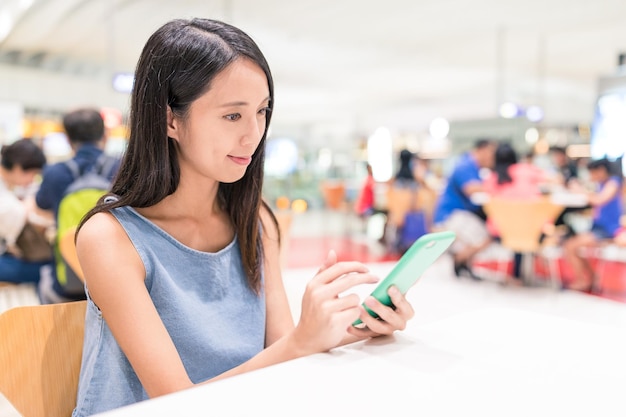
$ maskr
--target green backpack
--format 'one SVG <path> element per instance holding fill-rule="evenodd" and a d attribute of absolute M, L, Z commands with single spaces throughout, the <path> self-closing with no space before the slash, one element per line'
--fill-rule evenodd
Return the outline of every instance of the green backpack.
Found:
<path fill-rule="evenodd" d="M 84 284 L 78 273 L 74 271 L 59 249 L 59 243 L 68 233 L 74 236 L 78 225 L 86 213 L 92 209 L 103 195 L 110 190 L 111 184 L 110 178 L 117 167 L 117 158 L 102 154 L 90 170 L 81 173 L 79 166 L 75 160 L 69 160 L 64 163 L 72 173 L 74 180 L 66 189 L 60 203 L 57 215 L 57 233 L 54 247 L 57 281 L 68 296 L 75 295 L 77 299 L 84 298 Z"/>

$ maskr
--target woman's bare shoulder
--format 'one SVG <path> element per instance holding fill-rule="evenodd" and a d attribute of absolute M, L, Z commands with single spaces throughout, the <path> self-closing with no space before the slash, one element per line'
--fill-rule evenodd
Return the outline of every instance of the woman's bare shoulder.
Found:
<path fill-rule="evenodd" d="M 119 232 L 123 232 L 123 229 L 115 217 L 110 212 L 99 212 L 90 217 L 82 226 L 78 234 L 80 236 L 90 236 L 94 234 L 104 237 L 109 237 L 117 235 Z"/>

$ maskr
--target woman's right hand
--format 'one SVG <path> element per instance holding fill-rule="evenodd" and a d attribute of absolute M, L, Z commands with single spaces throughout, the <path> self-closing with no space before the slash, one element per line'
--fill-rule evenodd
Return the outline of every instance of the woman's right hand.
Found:
<path fill-rule="evenodd" d="M 324 264 L 312 280 L 307 284 L 302 301 L 302 308 L 299 322 L 296 327 L 293 335 L 298 351 L 303 355 L 326 351 L 339 345 L 346 335 L 346 329 L 359 317 L 361 300 L 359 296 L 353 293 L 347 294 L 342 294 L 357 285 L 377 283 L 378 278 L 370 273 L 366 266 L 358 262 L 337 262 L 336 254 L 331 250 Z"/>

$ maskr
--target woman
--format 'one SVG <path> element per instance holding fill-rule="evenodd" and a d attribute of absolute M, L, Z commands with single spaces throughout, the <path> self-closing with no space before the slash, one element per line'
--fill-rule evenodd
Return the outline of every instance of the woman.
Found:
<path fill-rule="evenodd" d="M 43 251 L 43 255 L 32 253 L 24 253 L 25 247 L 20 248 L 19 242 L 24 238 L 24 229 L 28 226 L 32 236 L 47 246 L 44 236 L 45 228 L 53 223 L 51 218 L 45 219 L 36 214 L 32 200 L 33 196 L 28 194 L 34 183 L 35 178 L 41 171 L 46 161 L 43 151 L 29 139 L 21 139 L 9 145 L 3 146 L 1 152 L 0 175 L 0 246 L 4 246 L 6 251 L 0 255 L 0 281 L 16 283 L 39 283 L 41 269 L 45 266 L 51 264 L 52 253 L 51 248 Z"/>
<path fill-rule="evenodd" d="M 414 313 L 408 301 L 393 288 L 389 291 L 395 310 L 368 298 L 365 303 L 383 318 L 379 321 L 367 315 L 356 295 L 343 295 L 353 286 L 376 281 L 364 265 L 354 262 L 338 262 L 332 252 L 304 292 L 299 323 L 294 327 L 279 269 L 279 233 L 275 218 L 261 198 L 266 135 L 273 105 L 273 83 L 268 65 L 255 43 L 242 31 L 224 23 L 202 19 L 170 21 L 154 33 L 145 46 L 138 63 L 131 104 L 129 145 L 110 194 L 87 216 L 77 235 L 77 250 L 85 276 L 88 299 L 84 351 L 75 416 L 84 416 L 187 388 L 195 384 L 231 376 L 369 337 L 387 334 L 403 328 Z M 357 317 L 365 322 L 363 329 L 350 326 Z"/>

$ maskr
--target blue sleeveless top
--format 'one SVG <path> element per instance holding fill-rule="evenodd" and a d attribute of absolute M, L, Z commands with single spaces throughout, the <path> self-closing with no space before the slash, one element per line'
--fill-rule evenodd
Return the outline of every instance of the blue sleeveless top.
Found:
<path fill-rule="evenodd" d="M 210 379 L 250 359 L 264 348 L 265 336 L 265 298 L 263 293 L 257 295 L 249 287 L 243 269 L 237 237 L 227 247 L 215 253 L 201 252 L 185 246 L 129 206 L 113 209 L 112 213 L 122 225 L 143 262 L 146 271 L 145 284 L 157 310 L 176 347 L 191 381 L 197 383 Z M 87 290 L 88 302 L 85 325 L 84 347 L 78 388 L 77 405 L 72 417 L 87 416 L 144 400 L 148 397 L 132 367 L 114 338 L 100 311 L 90 298 Z"/>
<path fill-rule="evenodd" d="M 620 227 L 621 227 L 620 220 L 622 213 L 622 207 L 621 192 L 618 191 L 614 197 L 608 202 L 605 205 L 594 208 L 594 213 L 593 226 L 598 227 L 605 231 L 609 236 L 614 237 Z M 613 176 L 607 181 L 601 184 L 599 190 L 602 191 L 609 181 L 615 181 L 621 187 L 621 181 L 619 177 Z"/>

